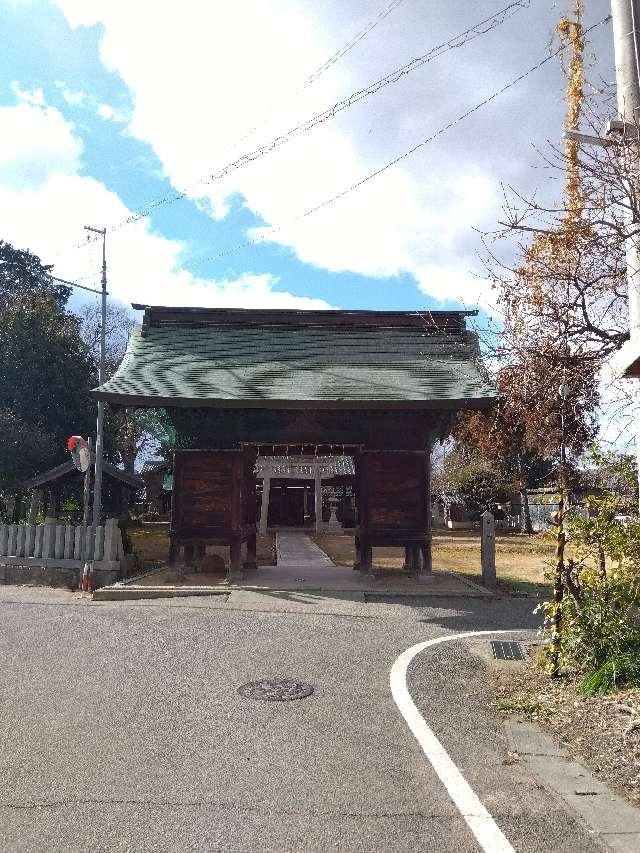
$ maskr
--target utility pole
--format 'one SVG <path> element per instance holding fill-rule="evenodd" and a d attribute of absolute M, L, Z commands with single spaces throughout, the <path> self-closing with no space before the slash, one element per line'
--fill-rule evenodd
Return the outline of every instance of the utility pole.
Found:
<path fill-rule="evenodd" d="M 93 503 L 92 524 L 94 538 L 100 522 L 102 506 L 103 441 L 104 421 L 104 401 L 99 400 L 98 405 L 95 452 L 94 489 Z M 105 380 L 106 320 L 107 294 L 106 241 L 106 228 L 101 229 L 85 226 L 85 230 L 98 234 L 102 236 L 102 264 L 101 287 L 101 325 L 99 375 L 99 385 L 103 384 Z"/>
<path fill-rule="evenodd" d="M 638 29 L 640 22 L 640 0 L 611 0 L 614 43 L 617 101 L 620 123 L 610 122 L 611 131 L 621 131 L 632 140 L 636 140 L 636 149 L 640 116 L 640 37 Z M 640 337 L 640 242 L 637 235 L 629 236 L 626 249 L 630 335 L 632 342 L 636 342 Z M 632 159 L 634 164 L 638 154 L 637 149 Z"/>
<path fill-rule="evenodd" d="M 607 147 L 617 141 L 629 147 L 631 156 L 627 160 L 631 165 L 633 174 L 629 178 L 637 186 L 630 191 L 628 219 L 630 233 L 626 241 L 626 261 L 628 292 L 629 340 L 610 361 L 608 367 L 612 378 L 633 377 L 638 383 L 640 359 L 640 234 L 637 227 L 633 228 L 633 200 L 640 183 L 640 0 L 611 0 L 618 115 L 617 119 L 609 121 L 603 137 L 592 136 L 569 130 L 564 135 L 583 144 Z M 638 478 L 640 484 L 640 387 L 636 386 L 634 395 L 636 458 Z"/>
<path fill-rule="evenodd" d="M 640 125 L 640 83 L 639 44 L 640 0 L 611 0 L 617 99 L 619 123 L 609 123 L 610 130 L 616 129 L 624 135 L 630 137 L 629 144 L 633 146 L 631 161 L 636 185 L 638 181 L 637 161 L 639 153 L 638 136 Z M 630 343 L 632 348 L 637 350 L 640 345 L 640 235 L 633 233 L 627 238 L 626 255 Z M 640 399 L 640 388 L 636 387 L 634 397 L 636 410 L 634 414 L 637 473 L 640 482 Z M 633 211 L 629 210 L 629 223 L 633 218 Z"/>

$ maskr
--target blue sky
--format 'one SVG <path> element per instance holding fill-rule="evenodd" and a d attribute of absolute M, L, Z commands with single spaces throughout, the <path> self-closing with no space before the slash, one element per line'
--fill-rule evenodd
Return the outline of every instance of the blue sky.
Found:
<path fill-rule="evenodd" d="M 477 258 L 479 230 L 491 229 L 499 218 L 503 184 L 552 192 L 534 148 L 560 139 L 564 81 L 554 61 L 496 101 L 359 190 L 297 223 L 300 214 L 338 193 L 437 130 L 545 55 L 546 45 L 564 4 L 544 1 L 513 10 L 507 21 L 464 47 L 457 48 L 268 155 L 212 184 L 199 180 L 507 5 L 493 0 L 403 1 L 299 94 L 303 81 L 379 16 L 386 2 L 320 3 L 240 3 L 227 7 L 188 0 L 180 4 L 27 0 L 0 0 L 5 37 L 0 62 L 0 237 L 35 251 L 61 275 L 91 285 L 98 282 L 99 247 L 83 243 L 82 225 L 107 226 L 111 292 L 122 301 L 252 307 L 323 307 L 405 309 L 490 303 L 490 291 Z M 186 188 L 188 198 L 159 206 L 137 222 L 122 226 L 122 221 L 150 201 L 172 195 Z M 588 23 L 606 14 L 608 2 L 588 4 Z M 610 32 L 603 26 L 595 41 L 606 62 Z M 268 240 L 233 250 L 262 232 L 273 227 Z"/>

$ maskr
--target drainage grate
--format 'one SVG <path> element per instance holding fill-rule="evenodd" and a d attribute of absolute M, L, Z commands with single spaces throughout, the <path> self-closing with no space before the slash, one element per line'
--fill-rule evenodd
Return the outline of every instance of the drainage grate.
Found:
<path fill-rule="evenodd" d="M 498 641 L 491 641 L 491 647 L 493 656 L 496 660 L 517 661 L 526 659 L 526 655 L 520 643 L 516 642 Z"/>
<path fill-rule="evenodd" d="M 243 685 L 238 689 L 238 693 L 244 698 L 266 701 L 290 701 L 309 697 L 314 691 L 314 687 L 308 684 L 287 679 L 279 679 L 275 680 L 262 680 L 248 683 Z"/>

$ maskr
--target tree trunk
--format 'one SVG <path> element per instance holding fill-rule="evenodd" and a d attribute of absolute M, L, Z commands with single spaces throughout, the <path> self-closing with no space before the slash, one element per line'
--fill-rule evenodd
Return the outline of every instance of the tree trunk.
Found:
<path fill-rule="evenodd" d="M 532 534 L 533 530 L 530 513 L 528 495 L 528 491 L 526 487 L 522 487 L 519 492 L 522 504 L 521 528 L 521 532 L 525 534 Z"/>
<path fill-rule="evenodd" d="M 18 524 L 20 521 L 22 513 L 22 503 L 23 497 L 22 493 L 19 489 L 15 494 L 13 506 L 12 519 L 12 524 Z"/>
<path fill-rule="evenodd" d="M 528 534 L 532 534 L 533 530 L 531 521 L 529 504 L 527 483 L 524 477 L 522 461 L 521 455 L 518 455 L 518 462 L 519 492 L 522 504 L 521 525 L 521 533 Z"/>
<path fill-rule="evenodd" d="M 564 591 L 564 577 L 565 571 L 564 556 L 566 537 L 564 527 L 564 491 L 561 485 L 557 525 L 556 550 L 556 561 L 554 575 L 554 586 L 553 593 L 554 611 L 552 633 L 552 666 L 551 675 L 555 677 L 559 676 L 560 664 L 562 603 Z"/>

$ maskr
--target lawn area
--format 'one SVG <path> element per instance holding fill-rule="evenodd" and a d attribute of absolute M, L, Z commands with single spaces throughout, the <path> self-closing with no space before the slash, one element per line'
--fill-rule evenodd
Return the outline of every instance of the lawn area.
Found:
<path fill-rule="evenodd" d="M 137 556 L 142 569 L 145 562 L 165 563 L 168 559 L 169 548 L 168 523 L 147 523 L 138 527 L 128 528 L 128 534 L 131 540 L 133 549 Z M 273 564 L 272 555 L 273 537 L 271 533 L 264 536 L 257 535 L 257 555 L 258 565 L 268 566 Z M 222 555 L 228 566 L 229 558 L 229 548 L 224 546 L 208 546 L 207 553 Z"/>
<path fill-rule="evenodd" d="M 511 590 L 536 594 L 546 592 L 548 587 L 543 580 L 545 561 L 553 558 L 554 546 L 542 534 L 526 535 L 511 533 L 497 533 L 496 538 L 496 570 L 499 585 Z M 475 581 L 480 580 L 480 535 L 478 531 L 454 531 L 433 529 L 433 569 L 444 569 L 462 574 Z M 338 565 L 351 565 L 355 556 L 353 536 L 321 534 L 312 538 Z M 374 564 L 383 568 L 402 568 L 404 561 L 404 550 L 400 548 L 375 548 L 374 553 Z"/>

